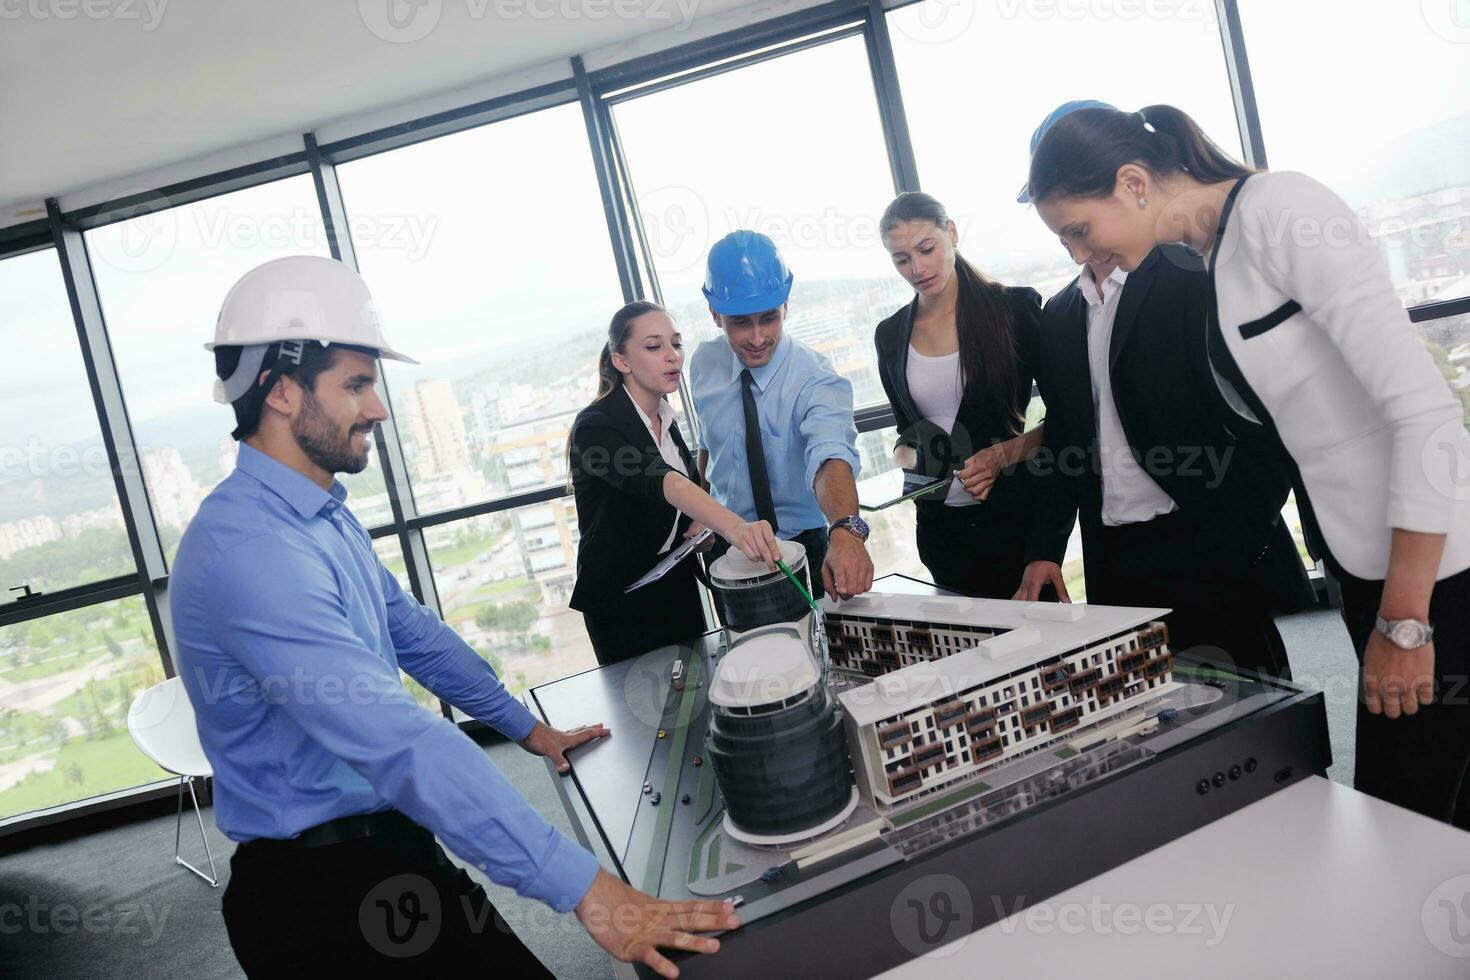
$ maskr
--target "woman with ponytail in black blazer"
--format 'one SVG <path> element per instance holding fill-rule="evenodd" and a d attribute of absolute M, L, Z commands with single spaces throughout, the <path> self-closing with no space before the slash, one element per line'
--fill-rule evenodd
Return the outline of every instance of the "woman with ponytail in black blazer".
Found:
<path fill-rule="evenodd" d="M 569 439 L 569 464 L 580 530 L 576 581 L 569 605 L 581 612 L 599 664 L 609 664 L 700 635 L 706 630 L 692 559 L 680 563 L 660 580 L 628 593 L 623 590 L 647 572 L 682 538 L 693 535 L 692 520 L 709 527 L 751 559 L 774 567 L 780 551 L 771 527 L 764 521 L 747 522 L 718 503 L 689 478 L 695 466 L 665 396 L 677 389 L 684 356 L 682 340 L 672 320 L 658 304 L 641 301 L 627 304 L 613 316 L 599 362 L 599 391 L 594 401 L 576 416 Z"/>
<path fill-rule="evenodd" d="M 1041 427 L 1023 431 L 1037 361 L 1040 296 L 1030 287 L 1006 287 L 987 278 L 959 254 L 957 228 L 942 205 L 929 194 L 906 191 L 889 204 L 880 221 L 880 233 L 897 270 L 915 290 L 914 300 L 879 324 L 875 336 L 880 377 L 899 431 L 893 457 L 899 466 L 922 480 L 938 481 L 947 487 L 915 499 L 918 553 L 938 586 L 969 596 L 1010 599 L 1022 575 L 1035 501 L 1032 476 L 1024 463 L 1041 442 Z"/>
<path fill-rule="evenodd" d="M 1206 257 L 1211 294 L 1205 329 L 1214 390 L 1238 437 L 1272 445 L 1292 472 L 1305 529 L 1341 586 L 1343 615 L 1360 659 L 1361 700 L 1357 723 L 1356 784 L 1360 790 L 1441 820 L 1470 827 L 1470 499 L 1464 484 L 1470 453 L 1461 407 L 1419 339 L 1391 284 L 1383 257 L 1351 208 L 1327 188 L 1303 174 L 1254 172 L 1224 155 L 1185 112 L 1160 104 L 1130 113 L 1102 107 L 1077 110 L 1056 121 L 1036 147 L 1029 172 L 1028 191 L 1042 219 L 1080 261 L 1104 257 L 1131 271 L 1159 244 L 1181 241 Z"/>

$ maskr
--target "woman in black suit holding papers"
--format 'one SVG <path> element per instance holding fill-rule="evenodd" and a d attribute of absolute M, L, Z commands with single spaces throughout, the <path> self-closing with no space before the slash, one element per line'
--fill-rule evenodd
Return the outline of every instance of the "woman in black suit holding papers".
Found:
<path fill-rule="evenodd" d="M 780 553 L 773 531 L 765 521 L 747 522 L 715 501 L 689 478 L 695 467 L 665 396 L 677 389 L 684 355 L 681 338 L 668 314 L 655 303 L 640 301 L 623 306 L 613 317 L 599 362 L 599 391 L 594 401 L 576 416 L 569 440 L 569 464 L 580 529 L 576 582 L 569 605 L 582 612 L 599 664 L 611 664 L 668 644 L 692 639 L 706 630 L 692 561 L 682 561 L 657 581 L 627 593 L 627 587 L 651 570 L 663 555 L 707 525 L 752 559 L 773 568 Z"/>
<path fill-rule="evenodd" d="M 1103 256 L 1130 271 L 1159 244 L 1181 241 L 1207 257 L 1210 289 L 1206 330 L 1214 396 L 1229 410 L 1236 435 L 1275 447 L 1293 474 L 1304 526 L 1342 587 L 1342 612 L 1361 662 L 1355 783 L 1360 790 L 1438 819 L 1469 826 L 1470 761 L 1470 553 L 1470 444 L 1460 406 L 1417 336 L 1392 286 L 1383 258 L 1351 209 L 1326 187 L 1299 172 L 1256 173 L 1228 158 L 1181 110 L 1161 104 L 1130 113 L 1100 108 L 1080 109 L 1055 122 L 1032 157 L 1028 187 L 1041 218 L 1080 261 Z"/>

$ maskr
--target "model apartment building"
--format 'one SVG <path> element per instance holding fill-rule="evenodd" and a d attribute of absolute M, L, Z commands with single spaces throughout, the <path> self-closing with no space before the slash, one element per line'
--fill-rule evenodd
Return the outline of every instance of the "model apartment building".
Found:
<path fill-rule="evenodd" d="M 830 666 L 848 674 L 875 678 L 840 694 L 858 785 L 881 811 L 926 796 L 1005 761 L 1071 740 L 1081 729 L 1108 720 L 1173 690 L 1171 654 L 1162 609 L 870 593 L 843 602 L 823 601 Z"/>

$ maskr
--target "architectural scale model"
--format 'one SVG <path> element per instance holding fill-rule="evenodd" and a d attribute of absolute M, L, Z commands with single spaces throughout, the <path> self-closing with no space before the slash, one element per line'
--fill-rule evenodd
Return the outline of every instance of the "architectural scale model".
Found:
<path fill-rule="evenodd" d="M 873 593 L 844 601 L 823 603 L 829 662 L 834 669 L 873 681 L 846 689 L 840 696 L 858 787 L 880 813 L 970 780 L 999 764 L 1075 738 L 1104 724 L 1175 690 L 1166 625 L 1156 620 L 1167 610 Z"/>

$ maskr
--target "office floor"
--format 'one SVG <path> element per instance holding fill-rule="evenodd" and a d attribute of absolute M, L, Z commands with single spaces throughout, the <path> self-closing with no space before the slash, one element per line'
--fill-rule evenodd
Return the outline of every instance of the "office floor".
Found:
<path fill-rule="evenodd" d="M 0 858 L 0 977 L 57 979 L 106 977 L 112 980 L 207 980 L 242 976 L 229 947 L 219 908 L 233 845 L 216 830 L 206 810 L 206 824 L 223 881 L 217 890 L 172 863 L 174 817 L 154 818 Z M 1340 620 L 1333 611 L 1303 613 L 1280 621 L 1297 679 L 1326 693 L 1334 763 L 1328 775 L 1351 786 L 1355 664 Z M 491 884 L 491 897 L 512 927 L 558 978 L 597 980 L 613 977 L 610 961 L 570 917 L 562 917 Z M 570 830 L 543 763 L 508 743 L 485 749 L 537 809 L 570 835 Z M 202 862 L 197 832 L 191 837 L 185 824 L 185 856 Z"/>

